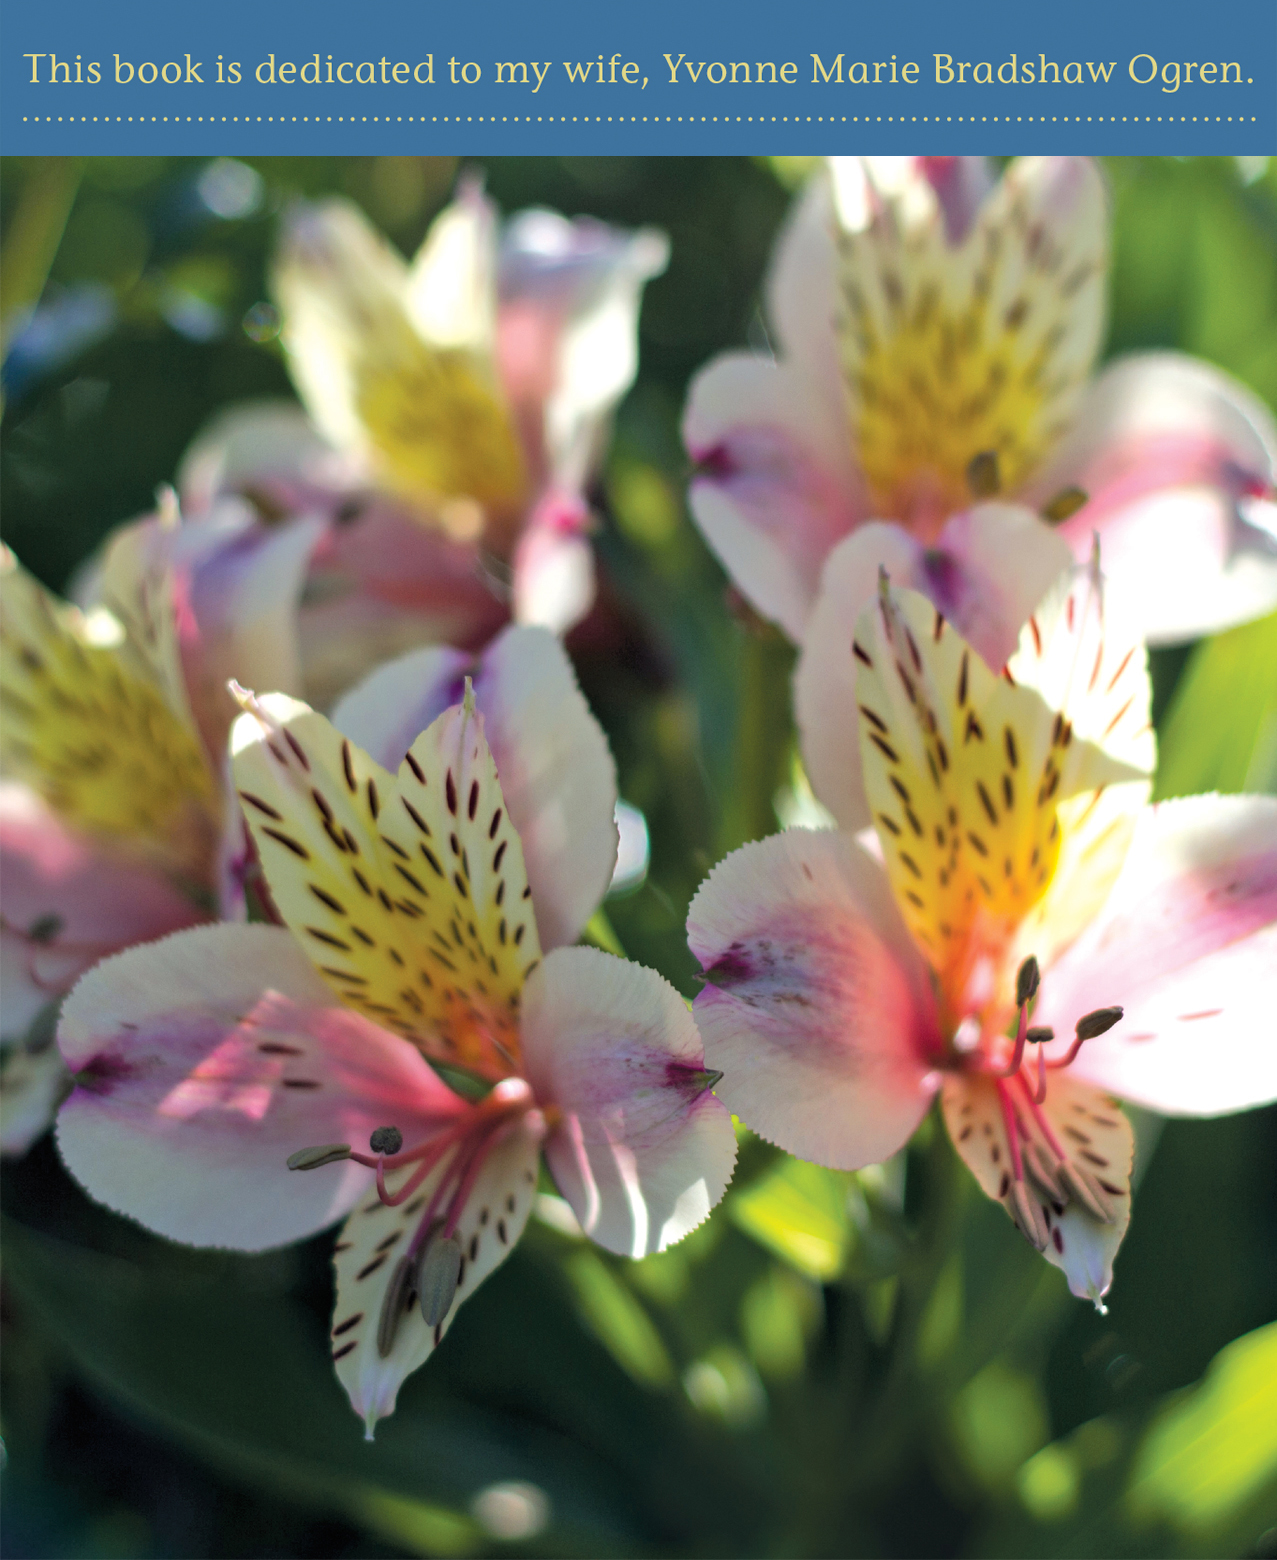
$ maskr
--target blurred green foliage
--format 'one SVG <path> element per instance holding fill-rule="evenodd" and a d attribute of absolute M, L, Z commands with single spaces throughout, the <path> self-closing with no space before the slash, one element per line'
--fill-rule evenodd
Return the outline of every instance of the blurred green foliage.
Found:
<path fill-rule="evenodd" d="M 1106 1317 L 1081 1306 L 978 1193 L 930 1122 L 891 1165 L 853 1176 L 802 1165 L 743 1135 L 739 1175 L 721 1211 L 677 1249 L 639 1265 L 614 1260 L 580 1239 L 549 1189 L 520 1249 L 463 1310 L 444 1350 L 403 1389 L 400 1409 L 368 1446 L 330 1371 L 328 1241 L 255 1258 L 177 1248 L 97 1209 L 67 1179 L 48 1140 L 4 1173 L 4 1552 L 32 1556 L 469 1554 L 1277 1555 L 1277 1111 L 1167 1126 L 1143 1177 Z M 570 641 L 582 681 L 616 751 L 623 795 L 646 814 L 653 842 L 650 876 L 591 930 L 695 992 L 682 926 L 690 894 L 723 853 L 776 827 L 774 801 L 793 773 L 788 646 L 736 606 L 686 513 L 678 420 L 688 376 L 716 350 L 765 339 L 759 281 L 802 160 L 494 159 L 487 186 L 506 211 L 535 203 L 670 232 L 673 260 L 645 296 L 640 379 L 622 407 L 598 494 L 605 609 Z M 159 158 L 5 165 L 0 187 L 6 313 L 32 302 L 45 269 L 43 354 L 7 363 L 0 482 L 6 539 L 45 580 L 60 587 L 108 528 L 145 509 L 207 417 L 233 400 L 290 392 L 264 282 L 275 215 L 293 195 L 344 191 L 410 251 L 453 186 L 454 162 L 419 158 L 189 161 Z M 1277 167 L 1163 159 L 1110 163 L 1114 210 L 1110 351 L 1168 345 L 1204 354 L 1277 403 Z M 1155 659 L 1163 793 L 1277 788 L 1277 618 Z"/>

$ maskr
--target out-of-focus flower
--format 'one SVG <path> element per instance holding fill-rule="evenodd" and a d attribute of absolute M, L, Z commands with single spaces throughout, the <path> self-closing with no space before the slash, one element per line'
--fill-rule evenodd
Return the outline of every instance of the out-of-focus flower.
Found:
<path fill-rule="evenodd" d="M 1091 378 L 1103 331 L 1108 226 L 1101 176 L 1088 158 L 1022 159 L 994 181 L 983 158 L 871 158 L 833 160 L 799 201 L 778 246 L 766 298 L 779 359 L 731 353 L 712 362 L 693 384 L 683 428 L 697 471 L 690 491 L 693 514 L 733 578 L 757 608 L 801 643 L 826 560 L 841 540 L 872 519 L 897 523 L 943 567 L 961 568 L 965 554 L 944 527 L 973 498 L 1001 495 L 1047 516 L 1083 562 L 1098 530 L 1110 578 L 1138 592 L 1143 631 L 1152 643 L 1188 638 L 1256 616 L 1277 604 L 1277 428 L 1257 399 L 1222 373 L 1188 357 L 1161 352 L 1124 358 Z"/>
<path fill-rule="evenodd" d="M 627 233 L 586 218 L 569 221 L 548 210 L 523 211 L 499 229 L 495 209 L 474 183 L 438 218 L 409 266 L 347 201 L 297 206 L 286 216 L 274 272 L 289 363 L 309 416 L 280 403 L 235 408 L 211 427 L 187 457 L 181 482 L 185 508 L 196 514 L 227 489 L 249 496 L 265 516 L 319 514 L 330 527 L 315 555 L 301 625 L 308 696 L 324 705 L 379 661 L 431 640 L 479 646 L 509 617 L 562 632 L 583 617 L 594 599 L 594 572 L 586 489 L 602 450 L 612 409 L 632 380 L 637 364 L 637 318 L 642 288 L 666 263 L 668 242 L 653 229 Z"/>
<path fill-rule="evenodd" d="M 85 610 L 58 601 L 29 576 L 6 549 L 0 564 L 4 617 L 0 630 L 0 692 L 4 713 L 0 753 L 0 954 L 3 960 L 3 1036 L 15 1043 L 88 966 L 107 954 L 233 909 L 241 887 L 235 870 L 239 827 L 225 834 L 221 772 L 234 705 L 224 689 L 226 675 L 262 672 L 294 686 L 297 660 L 290 629 L 307 545 L 306 531 L 279 532 L 246 563 L 235 556 L 236 537 L 251 518 L 226 507 L 192 538 L 168 504 L 159 516 L 122 530 L 107 548 Z"/>
<path fill-rule="evenodd" d="M 712 872 L 691 906 L 688 933 L 708 983 L 695 1005 L 710 1064 L 724 1071 L 720 1097 L 756 1130 L 799 1156 L 846 1169 L 887 1158 L 907 1140 L 938 1091 L 951 1139 L 987 1194 L 999 1201 L 1032 1244 L 1065 1273 L 1073 1293 L 1100 1301 L 1130 1215 L 1131 1130 L 1110 1092 L 1167 1113 L 1212 1114 L 1265 1103 L 1277 1096 L 1277 1060 L 1265 1011 L 1277 972 L 1277 800 L 1208 796 L 1146 808 L 1154 751 L 1144 646 L 1103 595 L 1095 566 L 1071 571 L 1030 616 L 1006 669 L 996 674 L 922 595 L 883 584 L 836 652 L 855 665 L 860 757 L 874 834 L 793 830 L 736 852 Z"/>
<path fill-rule="evenodd" d="M 464 1300 L 517 1242 L 534 1200 L 540 1151 L 585 1231 L 609 1249 L 636 1256 L 664 1248 L 699 1223 L 722 1194 L 736 1156 L 730 1118 L 714 1096 L 696 1027 L 679 994 L 650 970 L 572 942 L 606 889 L 616 852 L 615 781 L 605 741 L 579 694 L 561 646 L 543 629 L 511 629 L 490 651 L 477 679 L 409 747 L 403 724 L 455 683 L 447 651 L 422 652 L 435 663 L 387 667 L 344 703 L 337 726 L 285 695 L 243 696 L 246 712 L 232 732 L 234 778 L 283 927 L 200 928 L 121 955 L 90 972 L 68 999 L 58 1039 L 78 1084 L 59 1116 L 58 1144 L 69 1167 L 95 1197 L 176 1240 L 254 1250 L 304 1238 L 341 1217 L 332 1349 L 339 1377 L 368 1429 L 392 1410 L 401 1381 L 428 1358 Z M 476 1104 L 450 1091 L 429 1062 L 493 1085 Z M 349 735 L 355 729 L 398 765 L 391 773 Z"/>

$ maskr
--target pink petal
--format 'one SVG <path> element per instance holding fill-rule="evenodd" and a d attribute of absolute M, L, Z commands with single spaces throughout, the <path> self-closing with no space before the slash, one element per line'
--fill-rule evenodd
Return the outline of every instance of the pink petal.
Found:
<path fill-rule="evenodd" d="M 331 1347 L 338 1377 L 371 1438 L 377 1420 L 393 1412 L 403 1379 L 425 1363 L 455 1319 L 460 1306 L 507 1256 L 520 1238 L 533 1203 L 544 1122 L 537 1111 L 521 1117 L 489 1151 L 462 1210 L 455 1233 L 464 1254 L 455 1297 L 442 1322 L 428 1329 L 419 1305 L 414 1303 L 400 1318 L 389 1353 L 383 1357 L 377 1345 L 382 1308 L 399 1259 L 408 1246 L 422 1218 L 424 1207 L 446 1170 L 447 1160 L 423 1184 L 419 1193 L 400 1207 L 384 1206 L 374 1189 L 350 1216 L 336 1241 L 334 1260 L 336 1286 Z"/>
<path fill-rule="evenodd" d="M 718 1096 L 753 1129 L 796 1155 L 838 1168 L 855 1168 L 886 1158 L 905 1142 L 924 1113 L 935 1086 L 926 1052 L 934 1037 L 934 1010 L 924 969 L 898 914 L 884 872 L 843 834 L 791 830 L 734 852 L 711 873 L 693 901 L 688 917 L 689 943 L 710 981 L 693 1006 L 711 1066 L 724 1072 Z"/>
<path fill-rule="evenodd" d="M 217 760 L 224 756 L 229 727 L 238 712 L 225 687 L 231 677 L 245 685 L 292 693 L 301 692 L 302 672 L 296 620 L 309 567 L 325 526 L 319 518 L 300 518 L 266 528 L 238 504 L 223 502 L 200 525 L 184 527 L 178 534 L 177 566 L 186 574 L 189 616 L 182 640 L 183 667 L 192 708 L 210 754 Z"/>
<path fill-rule="evenodd" d="M 1151 353 L 1121 359 L 1106 369 L 1087 394 L 1072 432 L 1033 491 L 1034 501 L 1044 502 L 1065 486 L 1078 485 L 1092 500 L 1061 527 L 1081 558 L 1089 549 L 1093 532 L 1100 533 L 1104 570 L 1115 583 L 1126 583 L 1141 606 L 1147 637 L 1159 644 L 1211 633 L 1271 610 L 1277 603 L 1277 528 L 1266 518 L 1262 495 L 1271 497 L 1277 465 L 1277 429 L 1267 408 L 1243 386 L 1210 365 L 1173 353 Z"/>
<path fill-rule="evenodd" d="M 482 644 L 507 621 L 510 613 L 485 575 L 474 547 L 452 541 L 429 530 L 389 502 L 377 500 L 350 522 L 335 527 L 313 565 L 299 624 L 307 699 L 324 708 L 380 663 L 421 645 L 442 643 L 474 648 Z"/>
<path fill-rule="evenodd" d="M 851 649 L 856 617 L 878 588 L 878 568 L 885 568 L 895 586 L 922 591 L 991 666 L 1001 667 L 1015 649 L 1021 626 L 1072 558 L 1067 545 L 1026 508 L 987 503 L 950 519 L 933 547 L 926 548 L 898 526 L 874 522 L 860 528 L 829 555 L 795 675 L 794 695 L 804 761 L 814 792 L 844 828 L 854 831 L 870 822 L 861 774 L 856 697 L 856 663 Z"/>
<path fill-rule="evenodd" d="M 0 874 L 3 880 L 3 927 L 0 938 L 4 962 L 3 1031 L 5 1038 L 22 1034 L 42 1007 L 68 989 L 96 960 L 136 942 L 144 942 L 206 919 L 204 911 L 161 873 L 137 857 L 72 830 L 28 786 L 8 781 L 0 783 Z"/>
<path fill-rule="evenodd" d="M 762 614 L 778 622 L 794 640 L 800 642 L 824 561 L 833 546 L 865 516 L 865 504 L 850 456 L 850 441 L 841 397 L 828 396 L 795 366 L 738 353 L 717 358 L 693 380 L 683 426 L 684 441 L 698 469 L 692 480 L 689 499 L 693 515 L 734 582 Z"/>
<path fill-rule="evenodd" d="M 564 634 L 586 617 L 595 601 L 596 585 L 593 549 L 586 534 L 592 520 L 584 501 L 556 488 L 545 494 L 527 519 L 515 549 L 513 561 L 513 613 L 517 622 L 546 628 L 555 634 Z"/>
<path fill-rule="evenodd" d="M 941 217 L 947 247 L 957 249 L 970 231 L 982 205 L 995 183 L 988 159 L 981 157 L 928 157 L 874 156 L 830 158 L 830 164 L 835 183 L 842 222 L 853 232 L 885 218 L 892 207 L 898 207 L 913 227 L 922 225 L 925 218 Z"/>
<path fill-rule="evenodd" d="M 326 513 L 347 500 L 358 476 L 354 464 L 331 447 L 295 400 L 267 399 L 236 403 L 214 416 L 199 432 L 180 462 L 177 483 L 184 515 L 200 518 L 226 495 L 242 495 L 268 501 L 272 508 L 286 514 Z"/>
<path fill-rule="evenodd" d="M 524 991 L 522 1035 L 527 1077 L 540 1103 L 562 1113 L 546 1145 L 546 1161 L 586 1232 L 608 1249 L 637 1258 L 666 1248 L 702 1222 L 720 1199 L 731 1176 L 737 1147 L 727 1111 L 710 1091 L 698 1029 L 679 994 L 655 972 L 591 948 L 580 947 L 552 952 L 532 975 Z"/>
<path fill-rule="evenodd" d="M 509 815 L 522 843 L 537 925 L 544 949 L 573 942 L 607 891 L 617 854 L 615 769 L 605 738 L 578 689 L 571 664 L 558 641 L 543 628 L 508 628 L 476 659 L 442 648 L 422 650 L 385 665 L 343 699 L 334 711 L 334 724 L 388 770 L 395 771 L 418 734 L 463 696 L 465 675 L 471 674 Z"/>
<path fill-rule="evenodd" d="M 633 380 L 637 367 L 639 306 L 645 283 L 665 270 L 669 245 L 663 233 L 649 227 L 630 233 L 585 217 L 571 221 L 550 210 L 532 209 L 513 216 L 501 235 L 497 353 L 502 383 L 533 454 L 532 470 L 545 472 L 554 483 L 573 492 L 582 486 L 598 457 L 603 422 Z"/>
<path fill-rule="evenodd" d="M 1101 918 L 1045 976 L 1036 1021 L 1054 1026 L 1061 1040 L 1071 1039 L 1077 1018 L 1096 1008 L 1120 1003 L 1126 1016 L 1110 1033 L 1085 1045 L 1072 1069 L 1080 1077 L 1153 1109 L 1172 1114 L 1209 1115 L 1250 1107 L 1277 1098 L 1277 1046 L 1273 1042 L 1273 994 L 1277 987 L 1277 798 L 1205 796 L 1163 803 L 1142 813 L 1124 868 Z"/>
<path fill-rule="evenodd" d="M 302 1173 L 288 1172 L 285 1160 L 299 1148 L 342 1141 L 364 1151 L 373 1128 L 397 1125 L 409 1143 L 428 1135 L 465 1108 L 409 1045 L 336 1003 L 287 931 L 263 926 L 222 925 L 195 930 L 128 951 L 94 968 L 67 997 L 58 1042 L 78 1085 L 59 1115 L 58 1145 L 69 1168 L 95 1199 L 174 1240 L 255 1251 L 306 1237 L 346 1213 L 368 1188 L 372 1172 L 347 1161 Z"/>
<path fill-rule="evenodd" d="M 988 158 L 972 156 L 933 156 L 915 158 L 919 171 L 933 189 L 943 214 L 948 242 L 955 247 L 960 244 L 974 223 L 980 207 L 995 183 Z"/>

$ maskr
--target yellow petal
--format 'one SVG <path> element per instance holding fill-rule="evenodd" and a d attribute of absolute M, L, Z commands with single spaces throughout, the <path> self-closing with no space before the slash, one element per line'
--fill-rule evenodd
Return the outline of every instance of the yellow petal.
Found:
<path fill-rule="evenodd" d="M 5 550 L 0 560 L 3 623 L 0 627 L 0 699 L 3 703 L 3 764 L 7 774 L 27 782 L 68 822 L 87 831 L 126 839 L 163 857 L 175 869 L 201 882 L 206 878 L 212 845 L 209 815 L 214 793 L 212 778 L 193 728 L 171 708 L 160 687 L 146 678 L 148 644 L 130 641 L 118 619 L 100 609 L 88 619 L 51 596 Z"/>
<path fill-rule="evenodd" d="M 1016 932 L 1051 885 L 1061 853 L 1061 803 L 1103 785 L 1140 778 L 1139 771 L 1072 733 L 1036 690 L 994 674 L 923 596 L 911 591 L 895 591 L 884 581 L 878 600 L 861 613 L 855 636 L 861 753 L 866 790 L 892 885 L 907 923 L 940 980 L 943 1017 L 955 1023 L 975 1008 L 1006 995 L 998 988 Z"/>
<path fill-rule="evenodd" d="M 518 1066 L 518 1006 L 524 980 L 541 955 L 520 842 L 507 814 L 481 720 L 470 704 L 446 711 L 416 742 L 394 777 L 307 706 L 282 695 L 267 695 L 238 720 L 231 736 L 235 779 L 275 904 L 324 978 L 345 1002 L 414 1043 L 430 1058 L 498 1079 Z"/>
<path fill-rule="evenodd" d="M 405 332 L 392 354 L 373 351 L 374 343 L 362 344 L 354 356 L 354 393 L 357 412 L 368 433 L 382 477 L 393 488 L 428 505 L 447 529 L 461 536 L 467 528 L 455 501 L 469 499 L 483 510 L 501 515 L 518 507 L 526 493 L 523 458 L 504 405 L 474 356 L 464 351 L 434 349 L 412 334 L 405 321 Z"/>
<path fill-rule="evenodd" d="M 285 314 L 284 339 L 293 373 L 309 410 L 331 440 L 367 460 L 378 480 L 411 501 L 422 520 L 471 540 L 493 515 L 508 520 L 526 496 L 527 480 L 520 446 L 502 397 L 490 351 L 476 329 L 464 343 L 433 328 L 430 301 L 422 296 L 439 266 L 415 275 L 351 203 L 335 200 L 296 208 L 287 220 L 272 279 Z M 450 276 L 447 290 L 454 302 L 466 291 L 462 277 Z M 493 286 L 489 275 L 474 277 L 474 289 Z M 480 262 L 480 245 L 469 245 L 474 265 Z"/>
<path fill-rule="evenodd" d="M 969 500 L 968 470 L 977 456 L 995 455 L 1002 491 L 1015 490 L 1065 431 L 1094 358 L 1102 322 L 1107 223 L 1099 175 L 1085 159 L 1023 160 L 1007 171 L 960 246 L 949 245 L 939 205 L 919 177 L 898 195 L 881 189 L 874 220 L 838 231 L 841 314 L 838 333 L 854 440 L 879 513 L 908 520 L 929 514 L 937 522 Z"/>

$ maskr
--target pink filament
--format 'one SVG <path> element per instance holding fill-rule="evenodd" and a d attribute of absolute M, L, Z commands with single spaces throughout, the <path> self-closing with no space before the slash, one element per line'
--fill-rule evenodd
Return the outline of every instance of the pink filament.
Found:
<path fill-rule="evenodd" d="M 1014 1052 L 1011 1061 L 1007 1066 L 1000 1068 L 990 1065 L 986 1068 L 993 1077 L 1000 1079 L 1011 1078 L 1019 1072 L 1022 1061 L 1026 1043 L 1028 1023 L 1028 1003 L 1020 1006 Z"/>
<path fill-rule="evenodd" d="M 1018 1123 L 1006 1083 L 999 1077 L 995 1084 L 1002 1113 L 1015 1181 L 1024 1180 L 1022 1159 L 1018 1134 Z"/>
<path fill-rule="evenodd" d="M 1030 1111 L 1052 1150 L 1061 1162 L 1066 1161 L 1068 1157 L 1061 1145 L 1033 1092 L 1030 1088 L 1026 1079 L 1021 1075 L 1017 1080 L 1024 1095 Z"/>

